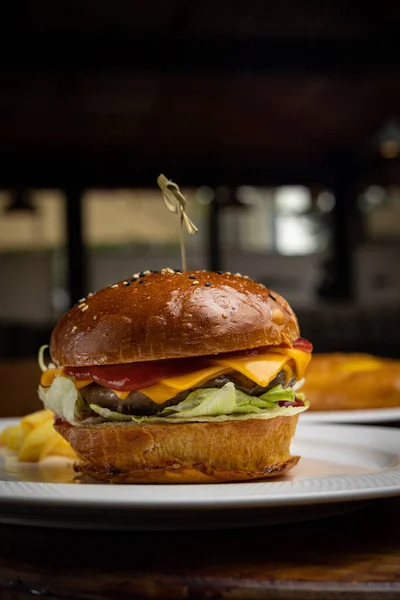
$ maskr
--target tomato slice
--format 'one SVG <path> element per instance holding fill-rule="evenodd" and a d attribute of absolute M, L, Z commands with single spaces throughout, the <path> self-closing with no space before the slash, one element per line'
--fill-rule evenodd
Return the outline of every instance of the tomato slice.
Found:
<path fill-rule="evenodd" d="M 304 406 L 304 401 L 296 397 L 294 401 L 278 401 L 277 405 L 278 404 L 281 407 L 297 407 Z"/>

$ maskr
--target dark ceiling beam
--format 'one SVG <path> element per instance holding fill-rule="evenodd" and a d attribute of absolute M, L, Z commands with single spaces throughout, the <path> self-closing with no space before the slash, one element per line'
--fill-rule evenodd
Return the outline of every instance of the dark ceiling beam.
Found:
<path fill-rule="evenodd" d="M 337 164 L 336 157 L 304 164 L 293 163 L 289 160 L 284 164 L 267 157 L 263 160 L 258 156 L 256 162 L 244 156 L 226 156 L 222 159 L 203 155 L 187 157 L 177 156 L 173 158 L 165 156 L 139 156 L 128 152 L 113 156 L 62 152 L 28 155 L 21 153 L 0 152 L 0 163 L 2 167 L 0 178 L 0 189 L 12 188 L 17 184 L 26 188 L 61 188 L 72 187 L 81 189 L 90 188 L 155 187 L 157 177 L 161 171 L 168 177 L 178 182 L 182 186 L 194 186 L 207 185 L 213 187 L 221 185 L 237 186 L 244 185 L 264 185 L 275 186 L 293 184 L 317 186 L 326 185 L 335 179 Z M 349 157 L 355 177 L 362 172 L 358 159 Z"/>
<path fill-rule="evenodd" d="M 39 36 L 21 32 L 13 32 L 14 39 L 3 38 L 1 42 L 0 69 L 7 72 L 22 69 L 84 72 L 88 70 L 106 70 L 121 71 L 139 69 L 147 71 L 177 73 L 215 72 L 230 73 L 279 73 L 300 72 L 343 73 L 400 70 L 400 38 L 382 30 L 378 36 L 341 39 L 292 39 L 240 39 L 173 36 L 148 36 L 141 38 L 136 35 L 127 36 L 110 33 L 103 36 L 83 35 L 72 36 L 62 32 Z M 15 45 L 15 34 L 23 43 Z"/>

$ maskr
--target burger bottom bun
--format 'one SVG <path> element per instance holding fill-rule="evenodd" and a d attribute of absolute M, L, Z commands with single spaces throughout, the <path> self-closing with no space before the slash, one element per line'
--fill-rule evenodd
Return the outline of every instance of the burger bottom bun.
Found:
<path fill-rule="evenodd" d="M 269 420 L 251 419 L 243 421 L 228 421 L 220 423 L 157 424 L 144 425 L 107 423 L 89 426 L 73 426 L 66 422 L 56 423 L 55 428 L 71 445 L 80 460 L 74 468 L 84 474 L 106 481 L 118 483 L 200 483 L 229 482 L 259 479 L 281 475 L 296 465 L 300 457 L 290 455 L 290 445 L 297 425 L 298 415 L 287 417 L 277 417 Z"/>

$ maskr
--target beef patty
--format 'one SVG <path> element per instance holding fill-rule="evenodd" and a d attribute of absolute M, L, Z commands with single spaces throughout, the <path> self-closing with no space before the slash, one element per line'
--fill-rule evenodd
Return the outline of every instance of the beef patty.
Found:
<path fill-rule="evenodd" d="M 269 384 L 268 386 L 262 387 L 243 375 L 237 372 L 231 372 L 206 381 L 200 386 L 180 392 L 174 397 L 162 404 L 156 403 L 144 394 L 138 391 L 132 391 L 126 399 L 122 400 L 117 397 L 112 390 L 94 383 L 82 388 L 80 391 L 82 397 L 87 404 L 94 404 L 124 414 L 129 414 L 141 416 L 147 416 L 156 414 L 162 411 L 165 407 L 175 405 L 184 400 L 194 389 L 205 388 L 222 388 L 226 383 L 230 382 L 234 383 L 235 387 L 249 395 L 259 397 L 270 389 L 280 384 L 284 387 L 292 387 L 296 381 L 294 377 L 286 386 L 285 373 L 282 369 L 277 375 Z"/>

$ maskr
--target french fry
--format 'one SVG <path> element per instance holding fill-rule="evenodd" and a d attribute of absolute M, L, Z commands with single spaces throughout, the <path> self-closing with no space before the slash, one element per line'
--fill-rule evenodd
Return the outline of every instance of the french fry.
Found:
<path fill-rule="evenodd" d="M 48 436 L 43 445 L 40 451 L 39 458 L 38 460 L 40 461 L 50 455 L 54 454 L 53 450 L 54 450 L 57 445 L 58 439 L 59 434 L 53 428 L 51 432 L 48 432 Z"/>
<path fill-rule="evenodd" d="M 46 456 L 51 455 L 55 455 L 73 459 L 77 458 L 75 453 L 70 445 L 61 435 L 54 431 L 55 435 L 48 440 L 41 453 L 40 460 L 43 460 Z"/>
<path fill-rule="evenodd" d="M 11 447 L 12 442 L 12 438 L 19 435 L 20 431 L 22 434 L 22 430 L 20 426 L 20 425 L 13 425 L 4 429 L 0 434 L 0 445 L 6 446 L 7 447 Z"/>
<path fill-rule="evenodd" d="M 28 433 L 19 451 L 19 460 L 26 462 L 37 462 L 39 461 L 44 447 L 47 442 L 53 435 L 54 430 L 52 420 L 47 419 Z"/>
<path fill-rule="evenodd" d="M 8 446 L 8 442 L 9 432 L 11 428 L 11 426 L 10 426 L 6 428 L 1 432 L 0 433 L 0 446 Z"/>
<path fill-rule="evenodd" d="M 76 455 L 67 441 L 54 429 L 53 425 L 54 413 L 49 410 L 40 410 L 22 417 L 19 424 L 10 426 L 0 432 L 0 446 L 4 446 L 18 452 L 18 460 L 22 462 L 39 462 L 48 456 L 53 455 L 62 456 L 68 458 L 75 459 Z"/>
<path fill-rule="evenodd" d="M 59 434 L 58 434 L 60 439 L 57 445 L 53 450 L 53 453 L 56 455 L 65 457 L 73 459 L 77 459 L 77 455 L 76 454 L 69 443 Z"/>
<path fill-rule="evenodd" d="M 11 449 L 15 450 L 19 450 L 23 443 L 25 436 L 24 432 L 23 432 L 21 427 L 19 424 L 17 425 L 10 426 L 3 431 L 0 435 L 0 445 L 4 445 Z"/>
<path fill-rule="evenodd" d="M 54 417 L 54 413 L 50 410 L 45 409 L 43 410 L 36 411 L 25 416 L 21 420 L 21 425 L 22 429 L 26 435 L 34 429 L 42 424 L 47 421 L 52 421 Z"/>

